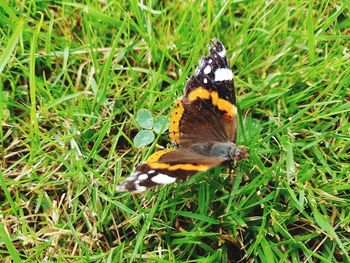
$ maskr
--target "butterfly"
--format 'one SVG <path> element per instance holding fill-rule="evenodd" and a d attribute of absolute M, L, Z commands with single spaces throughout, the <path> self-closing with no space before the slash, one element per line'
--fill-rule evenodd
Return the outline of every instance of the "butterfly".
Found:
<path fill-rule="evenodd" d="M 233 81 L 233 74 L 228 61 L 225 48 L 219 40 L 214 39 L 208 47 L 210 52 L 209 56 L 202 58 L 194 75 L 189 78 L 185 87 L 183 97 L 175 101 L 175 107 L 171 115 L 169 130 L 171 140 L 177 147 L 158 151 L 151 155 L 145 163 L 139 164 L 125 181 L 117 187 L 117 191 L 142 192 L 153 186 L 169 184 L 192 175 L 212 168 L 248 157 L 247 148 L 235 145 L 237 126 L 237 113 L 235 91 Z"/>

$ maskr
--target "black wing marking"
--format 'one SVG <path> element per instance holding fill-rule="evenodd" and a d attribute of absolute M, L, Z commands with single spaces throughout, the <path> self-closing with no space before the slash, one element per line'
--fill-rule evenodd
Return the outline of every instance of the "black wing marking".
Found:
<path fill-rule="evenodd" d="M 210 51 L 210 55 L 206 57 L 202 58 L 197 69 L 195 73 L 188 81 L 185 88 L 184 92 L 185 96 L 194 89 L 195 89 L 199 86 L 202 86 L 211 91 L 218 91 L 219 97 L 229 101 L 233 104 L 236 105 L 235 93 L 233 79 L 233 74 L 226 56 L 226 50 L 222 43 L 218 40 L 214 39 L 211 45 L 208 46 Z"/>

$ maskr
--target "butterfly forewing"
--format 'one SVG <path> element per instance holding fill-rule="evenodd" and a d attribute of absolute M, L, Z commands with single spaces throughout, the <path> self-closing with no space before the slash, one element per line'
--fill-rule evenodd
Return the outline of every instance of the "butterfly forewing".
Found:
<path fill-rule="evenodd" d="M 186 150 L 178 149 L 172 149 L 170 150 L 165 150 L 154 153 L 144 164 L 138 165 L 133 173 L 118 187 L 118 191 L 124 191 L 141 192 L 152 186 L 161 185 L 172 183 L 179 179 L 183 179 L 196 173 L 204 171 L 221 164 L 226 161 L 224 158 L 214 158 L 201 155 L 197 153 Z"/>
<path fill-rule="evenodd" d="M 170 137 L 172 141 L 181 147 L 189 147 L 191 143 L 199 141 L 211 141 L 222 142 L 229 141 L 234 142 L 236 138 L 237 120 L 237 112 L 235 102 L 235 92 L 233 84 L 233 74 L 229 66 L 226 55 L 226 51 L 221 42 L 215 39 L 209 48 L 211 52 L 209 56 L 201 59 L 200 64 L 196 71 L 195 75 L 191 76 L 186 85 L 183 97 L 176 102 L 176 106 L 171 116 L 170 131 Z"/>

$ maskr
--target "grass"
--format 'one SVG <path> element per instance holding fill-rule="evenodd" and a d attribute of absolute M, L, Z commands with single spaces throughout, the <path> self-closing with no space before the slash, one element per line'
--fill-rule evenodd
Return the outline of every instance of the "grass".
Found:
<path fill-rule="evenodd" d="M 350 262 L 350 92 L 349 1 L 320 1 L 209 1 L 176 2 L 99 1 L 84 1 L 80 3 L 42 1 L 0 2 L 0 205 L 1 209 L 0 240 L 0 262 L 11 262 L 56 262 L 232 262 L 238 260 L 264 262 Z M 187 79 L 197 66 L 199 57 L 207 54 L 206 46 L 214 36 L 225 44 L 234 73 L 241 122 L 238 141 L 249 148 L 250 158 L 239 163 L 235 169 L 219 168 L 195 176 L 181 183 L 153 189 L 142 195 L 117 193 L 115 189 L 140 161 L 156 150 L 167 146 L 170 141 L 166 133 L 152 145 L 138 150 L 131 142 L 139 129 L 136 120 L 137 109 L 146 108 L 156 117 L 169 115 L 175 99 L 180 96 Z"/>

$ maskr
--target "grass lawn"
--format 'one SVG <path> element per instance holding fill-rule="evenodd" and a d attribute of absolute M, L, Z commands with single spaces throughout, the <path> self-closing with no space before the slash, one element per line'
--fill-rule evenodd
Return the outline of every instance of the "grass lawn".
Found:
<path fill-rule="evenodd" d="M 92 1 L 60 2 L 32 1 L 0 1 L 0 262 L 200 262 L 234 262 L 239 260 L 257 262 L 350 262 L 350 1 L 178 1 Z M 181 96 L 187 79 L 194 71 L 201 56 L 209 54 L 206 47 L 213 37 L 224 42 L 233 71 L 240 116 L 237 142 L 249 148 L 250 157 L 239 162 L 235 168 L 221 167 L 194 176 L 183 182 L 151 189 L 141 196 L 116 192 L 116 186 L 128 176 L 135 166 L 156 150 L 171 147 L 167 132 L 156 136 L 151 145 L 136 149 L 133 140 L 141 128 L 136 119 L 139 109 L 151 111 L 153 118 L 168 118 L 175 99 Z"/>

